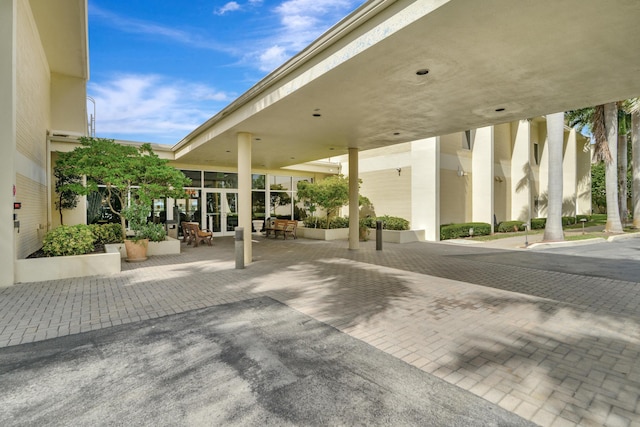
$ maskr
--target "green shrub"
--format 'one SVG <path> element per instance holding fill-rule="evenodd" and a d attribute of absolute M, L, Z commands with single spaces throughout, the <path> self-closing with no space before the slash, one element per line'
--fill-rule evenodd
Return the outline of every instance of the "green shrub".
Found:
<path fill-rule="evenodd" d="M 349 227 L 349 218 L 347 217 L 334 217 L 330 219 L 329 227 L 330 229 L 347 228 Z"/>
<path fill-rule="evenodd" d="M 544 229 L 546 225 L 546 218 L 533 218 L 535 219 L 531 219 L 531 229 L 533 230 L 540 229 Z"/>
<path fill-rule="evenodd" d="M 123 242 L 121 230 L 121 225 L 118 223 L 112 223 L 108 224 L 93 224 L 89 225 L 90 229 L 94 236 L 96 244 L 102 244 L 121 243 Z"/>
<path fill-rule="evenodd" d="M 146 238 L 153 242 L 160 242 L 165 240 L 166 236 L 166 231 L 163 225 L 159 224 L 150 223 L 143 226 L 140 234 L 142 238 Z"/>
<path fill-rule="evenodd" d="M 580 223 L 582 219 L 585 219 L 587 221 L 591 221 L 591 217 L 588 215 L 577 215 L 576 217 L 577 223 Z"/>
<path fill-rule="evenodd" d="M 458 238 L 463 237 L 468 237 L 470 228 L 473 228 L 474 232 L 474 236 L 485 235 L 491 234 L 491 225 L 487 223 L 472 222 L 470 223 L 452 224 L 442 225 L 440 228 L 440 239 L 443 240 Z"/>
<path fill-rule="evenodd" d="M 562 217 L 562 224 L 563 226 L 572 225 L 576 224 L 576 217 Z"/>
<path fill-rule="evenodd" d="M 409 221 L 402 218 L 385 215 L 377 217 L 377 221 L 378 220 L 383 222 L 383 229 L 400 231 L 405 230 L 409 230 Z"/>
<path fill-rule="evenodd" d="M 499 223 L 498 227 L 496 231 L 501 233 L 519 231 L 524 231 L 526 223 L 521 221 L 504 221 L 500 223 Z"/>
<path fill-rule="evenodd" d="M 359 224 L 360 228 L 376 228 L 376 218 L 374 217 L 361 217 L 359 220 Z"/>
<path fill-rule="evenodd" d="M 95 238 L 89 226 L 81 224 L 72 226 L 60 226 L 50 231 L 45 235 L 42 250 L 48 256 L 80 255 L 90 253 L 94 250 L 94 246 Z"/>
<path fill-rule="evenodd" d="M 322 228 L 325 223 L 325 222 L 324 218 L 321 218 L 317 216 L 309 215 L 303 219 L 303 223 L 305 227 L 310 228 Z"/>

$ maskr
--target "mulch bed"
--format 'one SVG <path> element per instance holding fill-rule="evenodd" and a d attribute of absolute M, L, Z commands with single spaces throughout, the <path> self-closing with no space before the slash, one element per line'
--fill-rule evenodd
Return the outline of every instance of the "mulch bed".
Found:
<path fill-rule="evenodd" d="M 27 259 L 36 258 L 42 258 L 47 257 L 49 256 L 45 254 L 42 249 L 38 249 L 40 250 L 34 252 L 27 257 Z M 93 251 L 88 254 L 96 254 L 105 253 L 105 249 L 104 244 L 96 244 Z"/>

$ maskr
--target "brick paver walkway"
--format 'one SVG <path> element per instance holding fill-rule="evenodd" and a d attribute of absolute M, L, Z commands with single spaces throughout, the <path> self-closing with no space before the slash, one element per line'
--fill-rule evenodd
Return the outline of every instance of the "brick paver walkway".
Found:
<path fill-rule="evenodd" d="M 581 263 L 595 264 L 591 259 L 425 243 L 399 245 L 385 244 L 384 251 L 375 251 L 375 242 L 365 242 L 359 251 L 349 251 L 345 241 L 327 242 L 307 240 L 269 240 L 259 237 L 254 245 L 254 262 L 244 270 L 235 270 L 232 239 L 215 239 L 215 247 L 184 247 L 181 255 L 156 257 L 139 264 L 123 264 L 123 273 L 114 276 L 23 284 L 0 290 L 0 347 L 66 335 L 264 295 L 269 296 L 424 370 L 544 426 L 584 425 L 640 426 L 640 283 L 577 273 Z M 561 268 L 545 269 L 545 264 L 559 266 L 572 265 L 568 273 Z"/>

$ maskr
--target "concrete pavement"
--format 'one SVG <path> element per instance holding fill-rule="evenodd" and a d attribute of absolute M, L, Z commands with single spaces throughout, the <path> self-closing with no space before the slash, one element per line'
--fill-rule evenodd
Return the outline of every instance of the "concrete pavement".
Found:
<path fill-rule="evenodd" d="M 640 283 L 634 266 L 622 260 L 572 256 L 554 253 L 505 250 L 440 243 L 385 244 L 383 252 L 375 251 L 375 242 L 364 242 L 360 251 L 349 251 L 345 241 L 325 242 L 301 239 L 282 241 L 257 237 L 254 246 L 254 263 L 244 270 L 234 270 L 233 240 L 216 238 L 214 247 L 184 247 L 182 255 L 155 257 L 142 264 L 123 264 L 124 271 L 119 276 L 24 284 L 0 290 L 0 345 L 9 346 L 163 316 L 216 305 L 267 296 L 365 342 L 413 366 L 442 379 L 537 424 L 553 426 L 572 425 L 640 426 Z M 605 265 L 614 277 L 597 274 Z"/>

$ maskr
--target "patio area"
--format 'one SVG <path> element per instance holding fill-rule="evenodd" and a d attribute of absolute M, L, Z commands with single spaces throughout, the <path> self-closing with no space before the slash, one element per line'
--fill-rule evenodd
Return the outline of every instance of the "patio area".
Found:
<path fill-rule="evenodd" d="M 348 251 L 345 241 L 273 240 L 254 235 L 254 262 L 243 270 L 235 270 L 232 238 L 214 239 L 213 246 L 182 246 L 183 254 L 153 257 L 141 264 L 123 264 L 121 275 L 23 284 L 0 290 L 0 346 L 11 346 L 262 297 L 269 297 L 431 374 L 535 423 L 547 426 L 578 425 L 640 425 L 640 314 L 640 285 L 635 262 L 549 253 L 431 243 L 385 244 L 383 251 L 375 251 L 375 241 L 363 242 L 360 251 Z"/>

